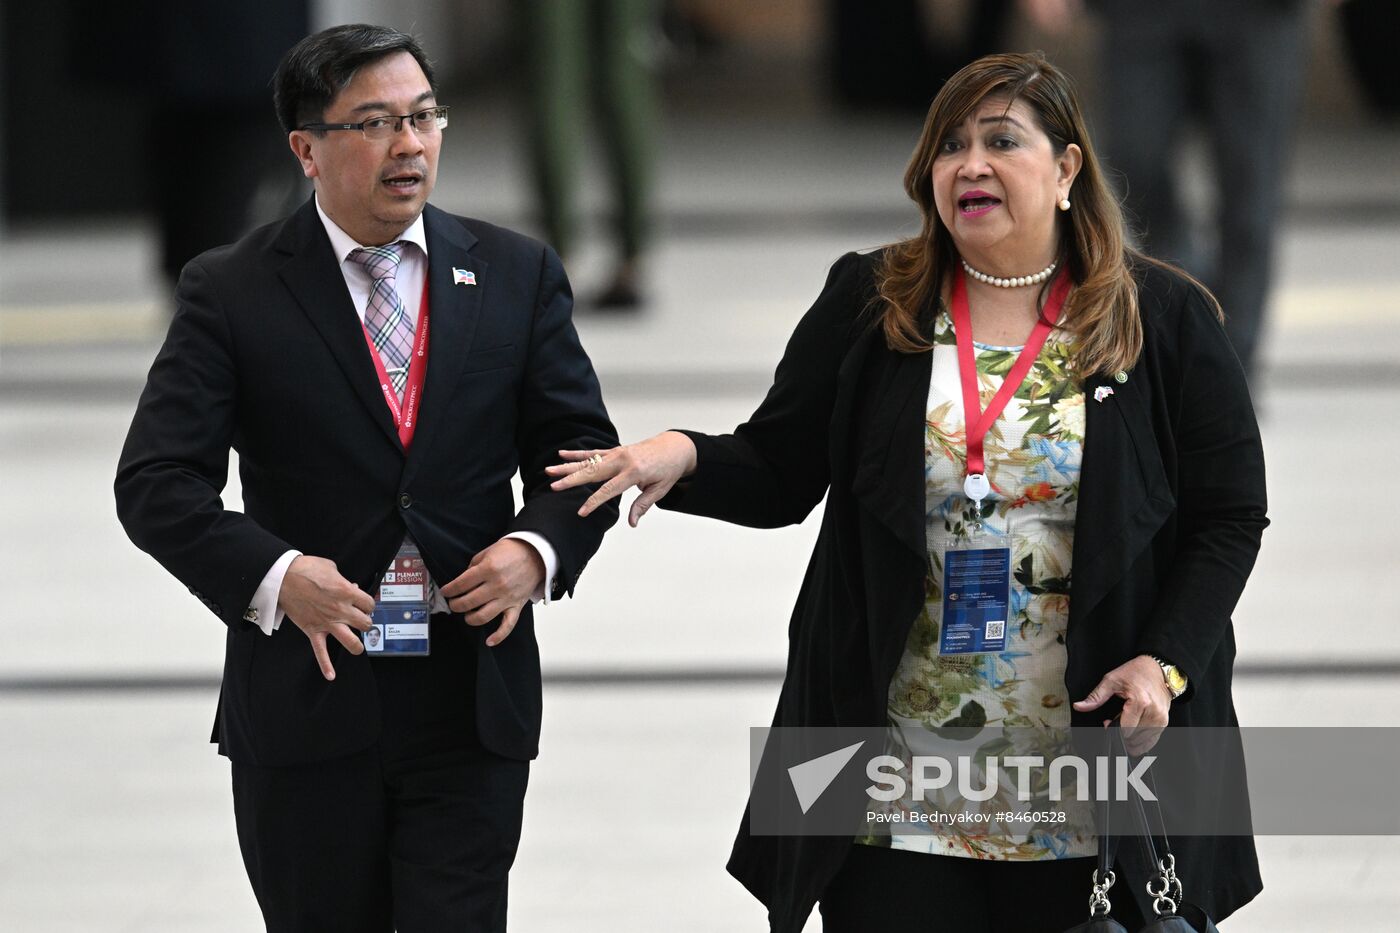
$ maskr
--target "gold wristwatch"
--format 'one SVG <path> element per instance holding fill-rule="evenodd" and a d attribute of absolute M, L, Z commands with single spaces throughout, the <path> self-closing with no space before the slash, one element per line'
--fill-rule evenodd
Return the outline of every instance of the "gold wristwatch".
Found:
<path fill-rule="evenodd" d="M 1171 694 L 1173 700 L 1180 697 L 1187 690 L 1188 682 L 1186 677 L 1177 667 L 1158 656 L 1150 655 L 1162 670 L 1164 680 Z"/>

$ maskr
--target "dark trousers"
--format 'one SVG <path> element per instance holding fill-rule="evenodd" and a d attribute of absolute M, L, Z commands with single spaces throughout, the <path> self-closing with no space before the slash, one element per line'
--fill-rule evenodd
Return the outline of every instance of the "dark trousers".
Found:
<path fill-rule="evenodd" d="M 232 771 L 236 824 L 245 866 L 270 933 L 447 933 L 492 933 L 506 930 L 507 886 L 520 835 L 529 762 L 502 758 L 480 747 L 474 723 L 475 655 L 460 617 L 433 616 L 433 653 L 429 658 L 374 660 L 385 726 L 381 741 L 369 750 L 344 758 L 288 768 L 263 768 L 235 762 Z"/>
<path fill-rule="evenodd" d="M 1144 248 L 1155 257 L 1179 263 L 1213 289 L 1224 310 L 1229 337 L 1247 372 L 1253 373 L 1273 263 L 1274 238 L 1306 60 L 1306 4 L 1292 0 L 1197 0 L 1168 4 L 1147 0 L 1105 4 L 1102 142 L 1112 168 L 1120 174 L 1130 223 L 1139 230 Z M 1197 240 L 1195 225 L 1185 212 L 1178 185 L 1187 119 L 1198 113 L 1204 126 L 1214 169 L 1207 235 Z"/>
<path fill-rule="evenodd" d="M 1094 858 L 1079 858 L 1040 862 L 991 861 L 929 854 L 854 844 L 840 871 L 829 884 L 820 901 L 823 933 L 862 933 L 873 930 L 919 929 L 935 933 L 1062 933 L 1087 920 Z M 1130 930 L 1138 930 L 1143 921 L 1127 892 L 1117 885 L 1109 893 L 1114 916 Z"/>

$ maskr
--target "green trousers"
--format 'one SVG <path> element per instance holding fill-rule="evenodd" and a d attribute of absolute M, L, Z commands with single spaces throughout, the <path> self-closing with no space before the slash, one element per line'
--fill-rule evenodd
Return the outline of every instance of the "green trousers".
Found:
<path fill-rule="evenodd" d="M 655 43 L 654 0 L 523 0 L 517 8 L 527 62 L 530 133 L 536 188 L 548 240 L 561 255 L 569 251 L 576 239 L 578 174 L 588 124 L 595 125 L 602 141 L 614 199 L 613 219 L 622 256 L 628 260 L 641 254 L 647 237 L 648 206 L 653 170 L 653 135 L 657 118 L 652 53 Z"/>

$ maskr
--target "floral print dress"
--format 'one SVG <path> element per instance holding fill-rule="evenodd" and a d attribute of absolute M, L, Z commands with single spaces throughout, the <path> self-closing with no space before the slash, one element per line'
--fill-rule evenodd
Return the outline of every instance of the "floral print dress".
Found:
<path fill-rule="evenodd" d="M 890 754 L 905 758 L 918 753 L 919 734 L 950 727 L 1038 727 L 1009 733 L 1015 746 L 994 749 L 999 754 L 1040 754 L 1048 761 L 1067 750 L 1070 707 L 1064 681 L 1072 551 L 1085 424 L 1085 396 L 1071 369 L 1069 345 L 1061 331 L 1054 331 L 1022 384 L 988 432 L 984 441 L 987 475 L 993 490 L 983 505 L 983 532 L 995 539 L 989 546 L 1010 546 L 1012 577 L 1004 650 L 997 653 L 940 656 L 939 649 L 944 547 L 968 536 L 974 509 L 962 490 L 966 459 L 965 427 L 955 333 L 945 309 L 936 324 L 925 434 L 926 538 L 929 547 L 925 606 L 911 628 L 903 656 L 889 688 Z M 856 840 L 867 844 L 972 858 L 1029 861 L 1095 855 L 1091 804 L 1060 803 L 1066 822 L 1023 827 L 1026 832 L 982 829 L 869 835 Z M 984 410 L 1016 361 L 1021 348 L 973 344 Z M 1008 808 L 1010 790 L 984 803 L 948 799 L 871 803 L 871 809 L 957 809 L 995 811 Z"/>

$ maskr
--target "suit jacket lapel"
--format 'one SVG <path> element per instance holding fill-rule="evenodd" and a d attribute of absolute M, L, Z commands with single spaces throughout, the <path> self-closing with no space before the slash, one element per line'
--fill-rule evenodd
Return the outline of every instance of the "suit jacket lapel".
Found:
<path fill-rule="evenodd" d="M 409 453 L 403 483 L 408 484 L 442 425 L 451 415 L 447 407 L 452 391 L 459 379 L 477 330 L 484 295 L 493 286 L 488 264 L 469 253 L 477 239 L 458 220 L 428 205 L 423 213 L 428 247 L 428 279 L 430 318 L 428 359 L 421 413 Z M 476 285 L 455 284 L 454 268 L 474 273 Z"/>
<path fill-rule="evenodd" d="M 1175 503 L 1157 444 L 1149 407 L 1148 373 L 1135 371 L 1125 383 L 1095 375 L 1085 382 L 1086 426 L 1072 565 L 1071 623 L 1086 616 L 1126 573 L 1174 509 Z M 1104 388 L 1113 390 L 1096 401 L 1097 391 Z"/>
<path fill-rule="evenodd" d="M 394 422 L 383 397 L 363 329 L 313 201 L 308 201 L 284 226 L 273 247 L 288 257 L 278 272 L 312 324 L 324 339 L 353 390 L 365 405 L 371 419 L 394 445 L 401 448 Z"/>

